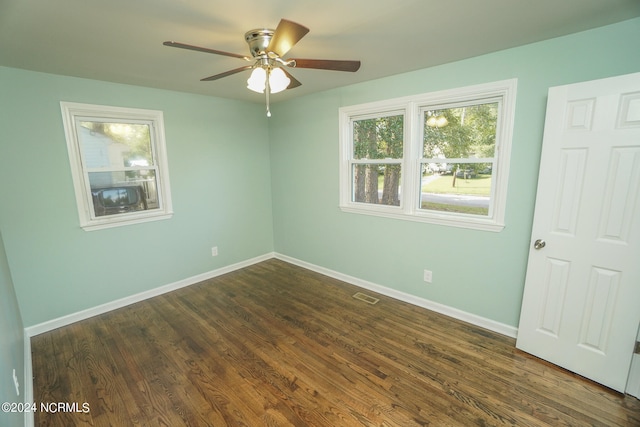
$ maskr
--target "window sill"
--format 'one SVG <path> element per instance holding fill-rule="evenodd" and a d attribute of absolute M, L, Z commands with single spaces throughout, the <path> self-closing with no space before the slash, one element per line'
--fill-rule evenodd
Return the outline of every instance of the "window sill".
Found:
<path fill-rule="evenodd" d="M 148 222 L 154 221 L 165 220 L 172 218 L 173 212 L 167 213 L 163 212 L 151 215 L 147 214 L 142 216 L 131 216 L 125 217 L 93 220 L 87 223 L 81 224 L 81 228 L 87 231 L 92 231 L 104 229 L 124 226 Z"/>
<path fill-rule="evenodd" d="M 342 212 L 368 215 L 407 221 L 426 223 L 483 231 L 500 232 L 506 227 L 503 223 L 490 218 L 481 218 L 463 214 L 453 215 L 450 213 L 440 215 L 436 213 L 418 212 L 411 214 L 406 213 L 398 207 L 376 206 L 369 206 L 363 207 L 357 206 L 340 206 Z"/>

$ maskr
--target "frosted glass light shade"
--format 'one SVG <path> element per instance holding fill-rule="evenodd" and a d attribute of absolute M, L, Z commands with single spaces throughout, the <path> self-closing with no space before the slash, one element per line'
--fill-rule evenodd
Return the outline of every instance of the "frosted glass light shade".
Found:
<path fill-rule="evenodd" d="M 250 77 L 247 81 L 247 88 L 251 90 L 259 93 L 263 93 L 265 89 L 266 83 L 266 71 L 260 67 L 256 67 L 252 72 Z"/>
<path fill-rule="evenodd" d="M 269 84 L 271 93 L 277 93 L 282 91 L 287 88 L 291 81 L 284 72 L 281 68 L 275 68 L 270 71 L 269 76 Z"/>

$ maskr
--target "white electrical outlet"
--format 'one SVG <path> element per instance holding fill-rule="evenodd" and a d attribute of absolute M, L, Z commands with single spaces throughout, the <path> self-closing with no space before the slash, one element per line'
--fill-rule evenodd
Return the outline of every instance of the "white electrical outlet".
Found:
<path fill-rule="evenodd" d="M 19 389 L 19 381 L 16 374 L 16 370 L 14 368 L 13 371 L 13 379 L 16 391 L 16 393 L 19 397 L 20 394 Z"/>
<path fill-rule="evenodd" d="M 211 251 L 211 255 L 215 257 L 216 256 L 218 255 L 218 247 L 216 246 L 217 247 L 212 247 Z"/>
<path fill-rule="evenodd" d="M 424 281 L 428 283 L 432 283 L 432 271 L 424 269 Z"/>

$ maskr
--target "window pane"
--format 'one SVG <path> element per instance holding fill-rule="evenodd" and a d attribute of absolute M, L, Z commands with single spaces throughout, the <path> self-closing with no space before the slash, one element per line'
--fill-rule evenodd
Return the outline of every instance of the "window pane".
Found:
<path fill-rule="evenodd" d="M 420 209 L 488 216 L 489 210 L 492 180 L 491 165 L 486 163 L 449 163 L 444 165 L 444 172 L 434 170 L 430 164 L 422 164 Z"/>
<path fill-rule="evenodd" d="M 398 159 L 403 157 L 403 147 L 404 137 L 403 133 L 404 123 L 404 115 L 390 116 L 359 120 L 353 121 L 353 159 L 382 159 L 389 158 Z"/>
<path fill-rule="evenodd" d="M 400 194 L 401 166 L 397 164 L 355 164 L 352 171 L 353 181 L 352 201 L 357 202 L 398 206 L 400 205 Z"/>
<path fill-rule="evenodd" d="M 95 215 L 97 216 L 112 215 L 159 208 L 158 191 L 155 170 L 144 169 L 144 170 L 113 172 L 89 172 L 89 178 Z"/>
<path fill-rule="evenodd" d="M 424 111 L 424 129 L 423 158 L 493 158 L 495 153 L 496 128 L 498 109 L 498 102 L 483 104 L 435 110 Z"/>
<path fill-rule="evenodd" d="M 104 168 L 119 169 L 125 167 L 145 167 L 153 165 L 153 160 L 151 148 L 150 129 L 149 124 L 111 123 L 88 121 L 79 121 L 78 134 L 87 169 Z"/>

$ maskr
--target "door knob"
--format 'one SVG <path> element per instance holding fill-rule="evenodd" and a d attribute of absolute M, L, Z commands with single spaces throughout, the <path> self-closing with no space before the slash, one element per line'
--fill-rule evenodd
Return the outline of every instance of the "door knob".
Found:
<path fill-rule="evenodd" d="M 541 239 L 537 239 L 534 243 L 534 248 L 537 250 L 544 248 L 546 246 L 546 242 L 545 241 Z"/>

